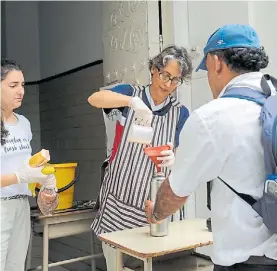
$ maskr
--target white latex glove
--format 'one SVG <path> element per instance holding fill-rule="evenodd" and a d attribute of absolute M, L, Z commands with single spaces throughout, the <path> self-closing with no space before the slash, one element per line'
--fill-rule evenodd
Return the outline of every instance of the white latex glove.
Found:
<path fill-rule="evenodd" d="M 43 169 L 43 166 L 36 167 L 34 168 L 29 166 L 29 165 L 28 161 L 25 161 L 21 168 L 16 172 L 15 171 L 16 178 L 17 176 L 18 183 L 22 184 L 25 183 L 38 183 L 42 184 L 48 177 L 47 175 L 42 174 L 41 170 Z"/>
<path fill-rule="evenodd" d="M 133 97 L 130 99 L 129 106 L 130 107 L 136 112 L 140 115 L 143 115 L 152 114 L 152 112 L 142 100 L 138 97 Z"/>
<path fill-rule="evenodd" d="M 47 178 L 43 180 L 41 184 L 47 188 L 48 189 L 56 189 L 56 179 L 54 175 L 55 174 L 49 174 L 51 175 L 47 175 Z"/>
<path fill-rule="evenodd" d="M 135 112 L 135 117 L 134 115 L 135 120 L 135 124 L 141 125 L 144 126 L 151 126 L 152 119 L 153 115 L 152 112 L 142 100 L 138 97 L 133 97 L 130 99 L 130 103 L 129 105 Z"/>
<path fill-rule="evenodd" d="M 157 157 L 157 160 L 162 161 L 162 163 L 158 164 L 158 167 L 164 168 L 162 167 L 168 167 L 172 166 L 175 160 L 175 155 L 173 151 L 174 146 L 173 145 L 173 144 L 169 142 L 169 143 L 166 144 L 170 147 L 170 150 L 161 151 L 161 156 Z"/>

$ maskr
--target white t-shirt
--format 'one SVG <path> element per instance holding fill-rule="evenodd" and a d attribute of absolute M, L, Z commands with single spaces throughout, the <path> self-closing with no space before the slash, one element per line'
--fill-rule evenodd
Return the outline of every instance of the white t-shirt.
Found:
<path fill-rule="evenodd" d="M 248 194 L 257 199 L 262 197 L 265 173 L 263 155 L 263 148 L 261 144 L 261 127 L 259 121 L 261 107 L 255 103 L 244 100 L 232 98 L 220 98 L 214 100 L 194 111 L 188 119 L 180 135 L 180 145 L 177 151 L 176 158 L 169 180 L 172 189 L 175 194 L 182 197 L 187 196 L 194 192 L 200 184 L 213 180 L 212 192 L 211 196 L 212 200 L 212 225 L 214 241 L 212 261 L 216 264 L 226 266 L 245 261 L 251 256 L 265 256 L 277 260 L 277 234 L 272 234 L 263 223 L 261 217 L 246 203 L 217 178 L 219 176 L 238 192 Z M 259 89 L 262 74 L 257 72 L 242 75 L 235 78 L 227 85 L 233 85 L 233 87 L 248 86 L 254 89 Z"/>
<path fill-rule="evenodd" d="M 1 174 L 9 174 L 14 172 L 18 170 L 22 165 L 24 161 L 30 158 L 32 150 L 31 147 L 30 142 L 32 138 L 32 134 L 31 130 L 30 123 L 23 115 L 15 114 L 18 119 L 18 122 L 14 124 L 5 124 L 6 129 L 9 131 L 9 135 L 7 138 L 6 143 L 1 148 Z M 18 195 L 31 195 L 27 184 L 15 184 L 5 187 L 1 188 L 1 197 L 8 197 Z"/>

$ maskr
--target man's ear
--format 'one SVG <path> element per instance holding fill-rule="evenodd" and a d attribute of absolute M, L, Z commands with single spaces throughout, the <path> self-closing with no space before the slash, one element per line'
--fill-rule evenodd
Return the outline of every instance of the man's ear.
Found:
<path fill-rule="evenodd" d="M 223 60 L 216 55 L 213 55 L 214 62 L 215 68 L 215 70 L 217 74 L 221 73 L 221 72 L 223 68 Z"/>

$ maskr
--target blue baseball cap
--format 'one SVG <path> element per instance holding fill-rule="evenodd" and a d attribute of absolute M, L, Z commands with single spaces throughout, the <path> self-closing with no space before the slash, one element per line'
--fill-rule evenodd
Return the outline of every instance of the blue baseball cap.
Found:
<path fill-rule="evenodd" d="M 196 69 L 196 71 L 200 70 L 207 70 L 206 63 L 206 57 L 208 53 L 213 51 L 226 49 L 229 48 L 260 48 L 260 41 L 258 36 L 255 30 L 249 25 L 234 24 L 230 24 L 224 26 L 220 28 L 212 34 L 208 40 L 206 45 L 203 51 L 204 53 L 204 57 L 199 65 Z"/>

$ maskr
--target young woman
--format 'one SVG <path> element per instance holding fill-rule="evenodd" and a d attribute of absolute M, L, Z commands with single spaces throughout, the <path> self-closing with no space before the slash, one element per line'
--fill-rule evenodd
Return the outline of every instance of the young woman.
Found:
<path fill-rule="evenodd" d="M 1 60 L 1 191 L 1 197 L 0 201 L 1 213 L 1 271 L 23 271 L 30 237 L 30 208 L 27 196 L 31 194 L 28 188 L 28 183 L 40 183 L 48 187 L 56 187 L 56 181 L 54 175 L 45 176 L 41 172 L 42 167 L 32 168 L 28 166 L 28 161 L 31 156 L 31 149 L 30 142 L 32 138 L 30 123 L 24 116 L 14 113 L 14 110 L 20 107 L 24 96 L 24 77 L 20 67 L 15 61 Z"/>
<path fill-rule="evenodd" d="M 144 209 L 144 204 L 149 195 L 151 178 L 154 172 L 154 165 L 143 151 L 144 145 L 127 141 L 128 133 L 135 111 L 138 116 L 143 119 L 153 113 L 152 126 L 154 130 L 153 146 L 169 144 L 172 149 L 162 152 L 160 158 L 164 173 L 168 176 L 170 171 L 168 167 L 174 162 L 174 149 L 178 147 L 179 143 L 179 135 L 189 114 L 187 108 L 181 105 L 171 94 L 186 80 L 190 78 L 192 70 L 192 64 L 187 52 L 183 47 L 169 46 L 156 56 L 149 62 L 149 66 L 152 77 L 152 83 L 148 86 L 135 87 L 127 84 L 120 84 L 111 89 L 96 92 L 90 96 L 88 100 L 91 105 L 99 108 L 103 108 L 107 115 L 113 110 L 120 110 L 122 114 L 121 120 L 117 123 L 113 148 L 111 156 L 109 157 L 100 192 L 100 207 L 92 226 L 93 229 L 97 235 L 105 232 L 109 232 L 143 226 L 147 224 Z M 103 250 L 107 261 L 108 271 L 115 270 L 115 253 L 108 251 L 109 249 L 103 243 Z M 180 211 L 179 219 L 183 219 L 183 212 Z"/>

